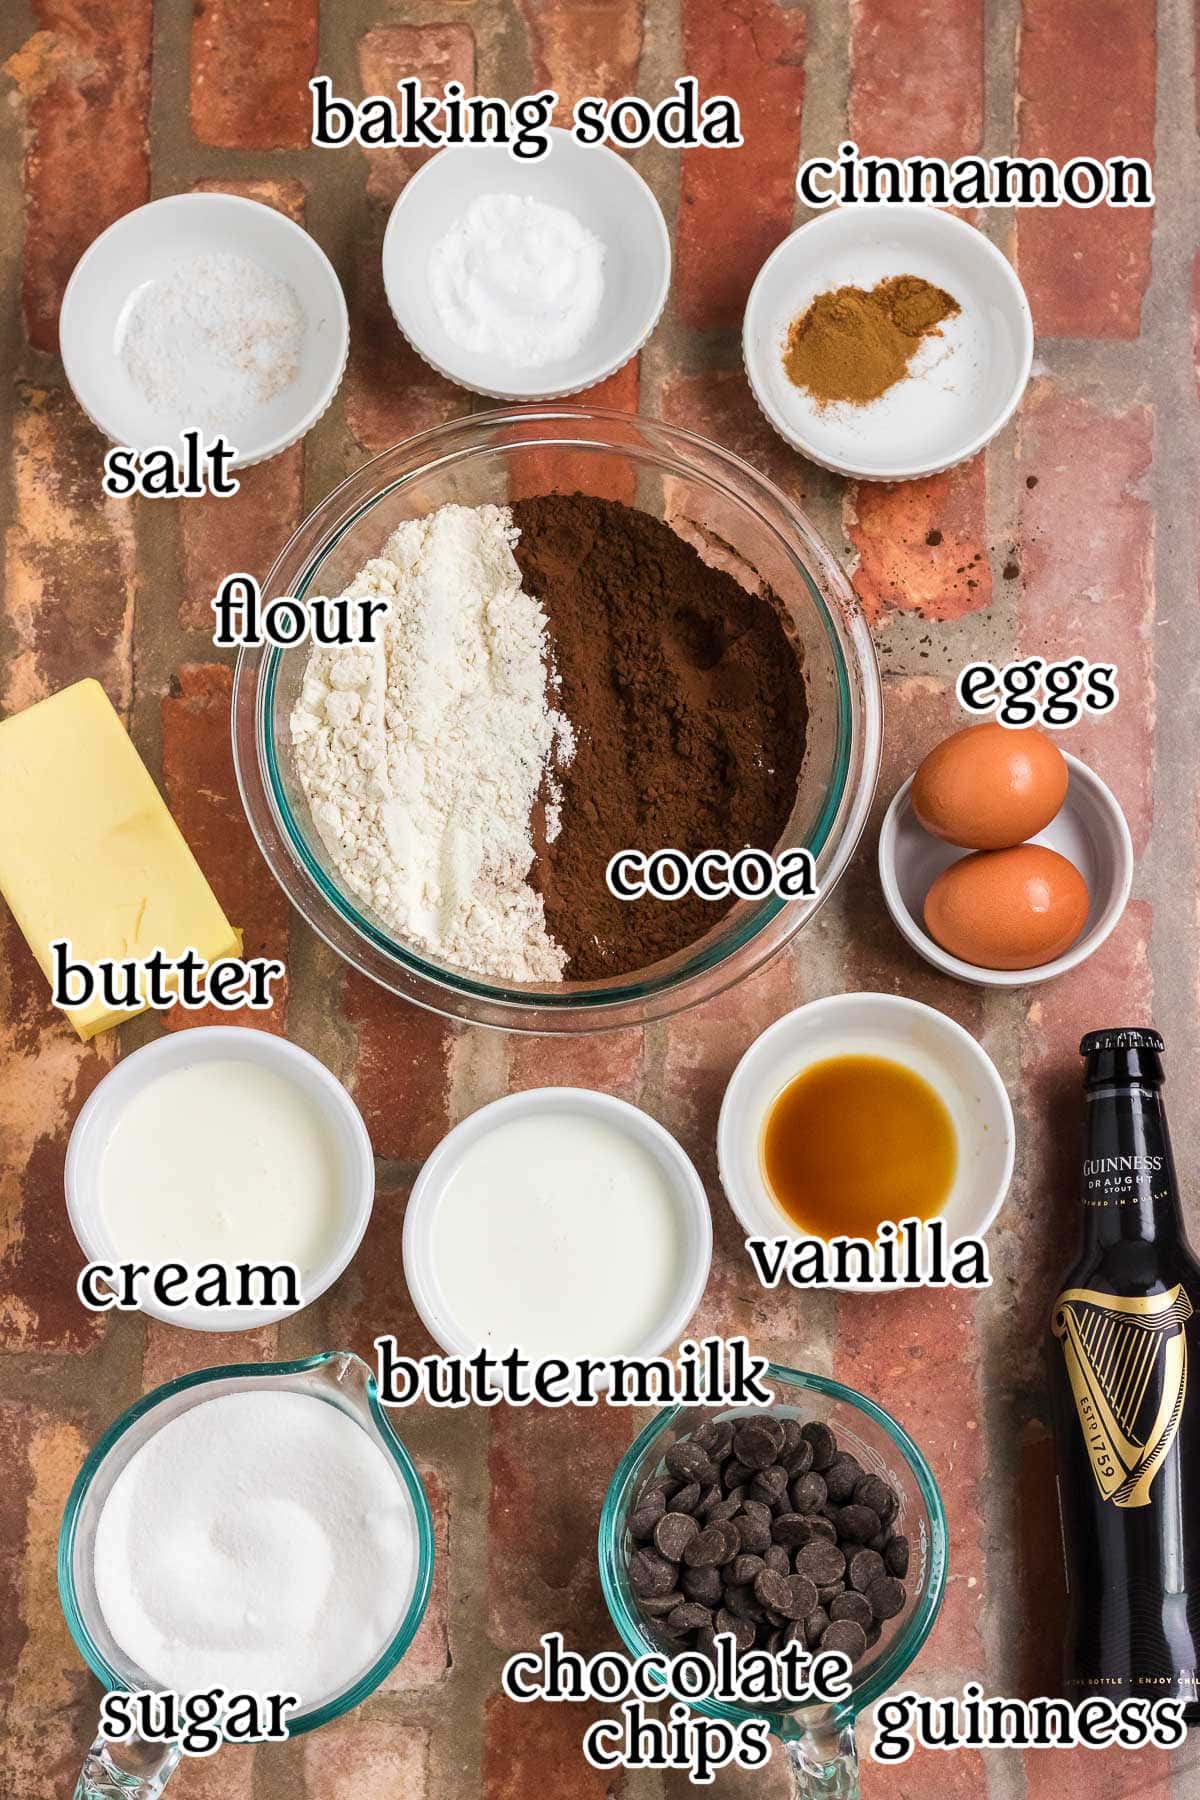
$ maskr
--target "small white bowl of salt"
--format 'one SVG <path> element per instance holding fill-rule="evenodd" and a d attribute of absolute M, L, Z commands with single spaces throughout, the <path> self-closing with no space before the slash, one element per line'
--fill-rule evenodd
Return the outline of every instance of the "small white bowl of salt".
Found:
<path fill-rule="evenodd" d="M 77 264 L 63 298 L 59 342 L 67 378 L 83 410 L 112 441 L 142 451 L 165 444 L 178 451 L 181 432 L 198 429 L 209 442 L 220 433 L 237 451 L 229 466 L 242 467 L 272 457 L 302 437 L 327 409 L 342 380 L 350 334 L 344 294 L 329 259 L 306 231 L 273 208 L 242 197 L 218 193 L 184 193 L 152 202 L 120 218 L 94 241 Z"/>
<path fill-rule="evenodd" d="M 638 352 L 658 323 L 670 288 L 671 243 L 662 211 L 649 187 L 626 161 L 605 146 L 583 146 L 566 130 L 550 128 L 550 151 L 536 161 L 515 159 L 501 143 L 444 148 L 408 182 L 393 208 L 383 243 L 382 264 L 386 295 L 400 330 L 420 356 L 442 375 L 473 392 L 514 401 L 547 400 L 580 392 L 616 372 Z"/>

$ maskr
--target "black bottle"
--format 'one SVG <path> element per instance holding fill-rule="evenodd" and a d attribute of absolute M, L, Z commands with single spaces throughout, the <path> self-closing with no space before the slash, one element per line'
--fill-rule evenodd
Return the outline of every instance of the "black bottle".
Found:
<path fill-rule="evenodd" d="M 1120 1029 L 1089 1033 L 1083 1040 L 1087 1113 L 1082 1174 L 1083 1246 L 1051 1313 L 1050 1369 L 1059 1473 L 1059 1502 L 1070 1602 L 1064 1692 L 1073 1701 L 1092 1696 L 1182 1699 L 1189 1724 L 1200 1719 L 1200 1271 L 1184 1235 L 1161 1090 L 1163 1042 L 1153 1030 Z"/>

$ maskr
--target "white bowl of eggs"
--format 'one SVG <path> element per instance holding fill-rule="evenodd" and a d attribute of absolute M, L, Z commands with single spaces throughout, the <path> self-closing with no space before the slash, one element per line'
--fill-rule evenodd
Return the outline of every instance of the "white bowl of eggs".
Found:
<path fill-rule="evenodd" d="M 884 819 L 877 857 L 885 901 L 898 930 L 925 961 L 964 982 L 985 987 L 1021 987 L 1047 981 L 1081 964 L 1105 942 L 1122 915 L 1133 881 L 1133 848 L 1125 817 L 1109 788 L 1086 764 L 1060 751 L 1050 736 L 1035 727 L 1015 728 L 989 723 L 964 728 L 934 748 L 895 796 Z"/>

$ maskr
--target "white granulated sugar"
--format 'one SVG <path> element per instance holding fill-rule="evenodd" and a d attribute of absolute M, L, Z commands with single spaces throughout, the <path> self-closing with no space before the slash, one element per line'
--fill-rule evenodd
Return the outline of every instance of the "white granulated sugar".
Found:
<path fill-rule="evenodd" d="M 297 377 L 306 317 L 291 285 L 250 258 L 218 251 L 180 258 L 134 291 L 118 323 L 116 348 L 131 382 L 147 405 L 185 428 L 194 427 L 211 433 L 234 430 L 256 407 L 270 401 Z"/>
<path fill-rule="evenodd" d="M 94 1544 L 94 1572 L 99 1609 L 117 1646 L 153 1682 L 185 1693 L 221 1685 L 232 1691 L 296 1692 L 305 1707 L 340 1693 L 369 1668 L 398 1630 L 413 1591 L 417 1556 L 416 1515 L 387 1455 L 368 1433 L 335 1406 L 311 1394 L 261 1389 L 223 1394 L 176 1415 L 140 1446 L 117 1478 L 102 1506 Z"/>
<path fill-rule="evenodd" d="M 403 523 L 349 586 L 348 594 L 386 596 L 392 605 L 373 646 L 312 649 L 290 725 L 296 768 L 316 824 L 344 883 L 399 938 L 438 959 L 484 976 L 531 981 L 559 979 L 566 957 L 547 932 L 542 901 L 526 881 L 534 857 L 530 816 L 549 770 L 568 761 L 575 747 L 568 720 L 548 703 L 546 620 L 539 603 L 524 592 L 512 548 L 517 534 L 507 507 L 446 505 L 425 518 Z"/>
<path fill-rule="evenodd" d="M 440 325 L 459 348 L 526 370 L 575 355 L 597 322 L 603 297 L 605 244 L 568 210 L 524 196 L 490 194 L 477 197 L 430 251 L 427 284 Z"/>

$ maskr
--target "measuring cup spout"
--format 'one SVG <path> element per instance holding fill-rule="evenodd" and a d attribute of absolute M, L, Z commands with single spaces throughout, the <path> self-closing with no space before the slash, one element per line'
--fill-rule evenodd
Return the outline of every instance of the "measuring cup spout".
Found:
<path fill-rule="evenodd" d="M 801 1735 L 787 1740 L 783 1748 L 789 1775 L 792 1800 L 860 1800 L 860 1774 L 853 1719 L 841 1719 L 832 1711 L 807 1724 Z"/>
<path fill-rule="evenodd" d="M 74 1800 L 157 1800 L 182 1757 L 178 1744 L 151 1744 L 138 1739 L 112 1743 L 100 1734 L 87 1753 L 74 1793 Z"/>

